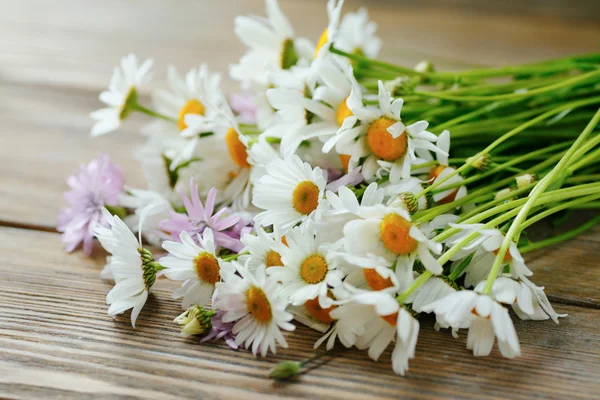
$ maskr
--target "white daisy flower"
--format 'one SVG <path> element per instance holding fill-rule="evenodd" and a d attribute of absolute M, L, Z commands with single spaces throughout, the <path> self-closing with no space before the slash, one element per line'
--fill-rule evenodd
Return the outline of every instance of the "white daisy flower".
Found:
<path fill-rule="evenodd" d="M 256 17 L 238 16 L 235 20 L 235 33 L 248 48 L 248 52 L 241 58 L 239 63 L 231 66 L 230 74 L 233 79 L 238 80 L 247 86 L 252 82 L 266 88 L 268 84 L 267 71 L 274 69 L 288 69 L 297 64 L 309 65 L 307 60 L 311 59 L 315 48 L 306 40 L 296 38 L 291 24 L 279 7 L 277 0 L 266 0 L 266 9 L 267 19 Z"/>
<path fill-rule="evenodd" d="M 411 177 L 407 179 L 402 179 L 398 184 L 389 184 L 382 187 L 385 192 L 386 196 L 390 196 L 387 205 L 391 207 L 404 207 L 411 215 L 417 212 L 417 211 L 427 209 L 433 205 L 427 195 L 417 198 L 414 198 L 424 190 L 423 181 L 415 177 Z"/>
<path fill-rule="evenodd" d="M 391 208 L 380 205 L 371 207 L 362 207 L 357 214 L 362 218 L 348 222 L 344 227 L 344 247 L 348 253 L 359 255 L 372 254 L 386 259 L 391 263 L 396 263 L 396 268 L 412 272 L 412 268 L 417 255 L 427 270 L 434 274 L 441 274 L 443 270 L 441 266 L 432 254 L 441 254 L 442 245 L 431 240 L 421 231 L 419 227 L 411 222 L 409 213 L 404 208 Z"/>
<path fill-rule="evenodd" d="M 337 48 L 348 53 L 361 54 L 369 58 L 377 58 L 382 45 L 382 40 L 376 34 L 377 24 L 369 19 L 368 11 L 364 8 L 360 8 L 357 12 L 350 12 L 345 15 L 341 22 L 334 41 Z"/>
<path fill-rule="evenodd" d="M 545 320 L 551 318 L 554 322 L 558 323 L 558 318 L 567 316 L 564 314 L 557 314 L 552 307 L 544 292 L 544 288 L 538 287 L 525 277 L 523 281 L 504 276 L 500 276 L 494 282 L 492 286 L 491 294 L 497 301 L 511 306 L 519 318 L 526 320 Z M 482 280 L 475 289 L 476 292 L 482 292 L 485 286 L 486 282 Z"/>
<path fill-rule="evenodd" d="M 335 144 L 338 154 L 350 154 L 349 170 L 355 168 L 362 159 L 366 158 L 363 164 L 362 173 L 366 180 L 370 180 L 381 170 L 389 171 L 390 183 L 397 183 L 402 179 L 409 179 L 411 172 L 411 165 L 418 160 L 415 151 L 420 148 L 436 152 L 440 150 L 434 144 L 437 140 L 437 136 L 427 131 L 428 123 L 424 121 L 419 121 L 408 126 L 404 126 L 400 116 L 403 100 L 399 98 L 394 100 L 384 87 L 383 83 L 379 80 L 379 108 L 363 105 L 361 90 L 358 85 L 354 85 L 350 96 L 347 101 L 347 106 L 355 117 L 347 117 L 337 134 L 327 141 L 323 149 L 327 153 Z"/>
<path fill-rule="evenodd" d="M 168 117 L 177 122 L 178 131 L 183 131 L 187 126 L 185 122 L 185 116 L 189 114 L 200 115 L 205 115 L 205 113 L 209 113 L 213 110 L 205 107 L 204 103 L 218 104 L 223 99 L 220 95 L 220 84 L 221 78 L 220 74 L 210 72 L 206 64 L 202 64 L 199 68 L 190 70 L 185 76 L 185 80 L 180 77 L 176 69 L 172 66 L 168 67 L 167 82 L 169 86 L 169 91 L 163 90 L 158 90 L 153 93 L 153 102 L 157 111 L 163 115 Z"/>
<path fill-rule="evenodd" d="M 315 235 L 312 231 L 304 232 L 300 229 L 295 228 L 285 236 L 289 248 L 281 258 L 285 268 L 275 267 L 268 268 L 266 272 L 270 276 L 283 283 L 283 292 L 289 299 L 292 305 L 299 306 L 310 300 L 317 298 L 321 307 L 328 307 L 332 304 L 328 296 L 328 286 L 339 286 L 344 274 L 338 270 L 339 261 L 330 250 L 331 246 L 323 242 L 319 235 Z"/>
<path fill-rule="evenodd" d="M 310 328 L 319 332 L 324 333 L 330 328 L 334 320 L 330 315 L 331 311 L 337 307 L 335 304 L 328 307 L 322 307 L 318 297 L 307 301 L 303 304 L 298 306 L 289 306 L 287 310 L 294 315 L 294 320 L 295 320 Z"/>
<path fill-rule="evenodd" d="M 431 277 L 422 285 L 418 288 L 412 299 L 412 308 L 419 313 L 424 311 L 424 307 L 458 290 L 457 289 L 456 285 L 450 283 L 445 279 L 441 277 Z"/>
<path fill-rule="evenodd" d="M 187 232 L 183 231 L 180 235 L 181 242 L 165 241 L 162 246 L 170 254 L 160 259 L 161 264 L 165 267 L 165 276 L 171 280 L 184 281 L 181 287 L 172 294 L 174 299 L 183 297 L 181 308 L 185 309 L 195 304 L 203 306 L 209 303 L 214 291 L 215 285 L 228 274 L 235 273 L 234 268 L 229 264 L 217 258 L 217 251 L 212 230 L 206 227 L 202 235 L 197 235 L 198 244 L 197 245 Z"/>
<path fill-rule="evenodd" d="M 250 258 L 247 264 L 248 269 L 253 273 L 258 269 L 265 269 L 270 267 L 283 266 L 282 258 L 286 253 L 288 248 L 281 240 L 281 236 L 274 233 L 266 233 L 262 227 L 256 226 L 256 234 L 247 234 L 242 236 L 240 240 L 246 246 L 241 252 L 250 252 Z"/>
<path fill-rule="evenodd" d="M 234 274 L 224 277 L 225 281 L 216 283 L 218 294 L 214 307 L 219 310 L 225 312 L 222 319 L 224 323 L 237 321 L 231 332 L 236 335 L 235 341 L 237 345 L 243 344 L 245 348 L 250 349 L 256 355 L 259 351 L 262 356 L 266 355 L 268 350 L 275 354 L 277 344 L 285 348 L 289 347 L 280 330 L 294 331 L 295 326 L 289 322 L 294 317 L 285 310 L 288 304 L 286 298 L 282 295 L 279 285 L 276 280 L 265 276 L 259 269 L 253 275 L 246 267 L 234 262 L 235 267 L 239 275 Z"/>
<path fill-rule="evenodd" d="M 308 163 L 303 163 L 300 158 L 294 155 L 285 159 L 276 159 L 266 165 L 267 175 L 262 176 L 256 184 L 253 195 L 253 204 L 257 207 L 266 210 L 255 216 L 255 224 L 263 226 L 272 225 L 283 234 L 297 224 L 305 225 L 311 222 L 319 220 L 322 213 L 328 206 L 327 201 L 324 197 L 324 190 L 326 183 L 322 170 L 317 167 L 313 169 Z"/>
<path fill-rule="evenodd" d="M 520 347 L 517 335 L 507 309 L 486 295 L 481 295 L 473 291 L 463 290 L 451 294 L 423 307 L 424 312 L 434 312 L 442 318 L 450 326 L 456 329 L 466 326 L 470 327 L 467 342 L 467 348 L 473 351 L 474 356 L 486 356 L 490 354 L 494 343 L 494 339 L 497 338 L 500 351 L 504 357 L 513 358 L 520 355 Z"/>
<path fill-rule="evenodd" d="M 100 241 L 101 245 L 113 256 L 107 257 L 106 274 L 110 275 L 115 282 L 113 289 L 107 294 L 106 301 L 109 306 L 108 315 L 113 316 L 121 314 L 128 309 L 132 309 L 131 316 L 131 322 L 133 327 L 147 299 L 149 292 L 155 281 L 156 275 L 156 266 L 151 253 L 142 247 L 141 234 L 138 239 L 118 216 L 111 215 L 107 210 L 103 209 L 103 214 L 110 227 L 109 229 L 97 224 L 92 228 L 94 234 Z M 140 214 L 140 225 L 139 230 L 141 231 L 145 216 L 152 208 L 147 208 Z"/>
<path fill-rule="evenodd" d="M 109 107 L 103 108 L 95 111 L 90 114 L 91 118 L 96 121 L 91 131 L 91 136 L 99 136 L 110 132 L 116 130 L 132 110 L 132 107 L 136 105 L 137 101 L 137 89 L 151 80 L 152 76 L 150 70 L 153 64 L 153 60 L 146 60 L 139 67 L 136 56 L 133 53 L 121 59 L 120 67 L 115 67 L 108 89 L 99 95 L 99 99 Z"/>
<path fill-rule="evenodd" d="M 320 222 L 316 223 L 316 228 L 329 242 L 334 243 L 342 239 L 344 235 L 343 230 L 346 223 L 352 220 L 360 218 L 358 214 L 360 207 L 368 207 L 377 205 L 382 203 L 384 196 L 384 191 L 378 188 L 377 183 L 373 182 L 367 188 L 364 192 L 361 201 L 359 202 L 354 192 L 346 186 L 338 187 L 337 194 L 330 190 L 326 190 L 326 197 L 331 209 L 325 211 Z"/>
<path fill-rule="evenodd" d="M 342 331 L 356 334 L 346 334 L 346 338 L 350 339 L 350 343 L 341 342 L 347 347 L 354 344 L 360 349 L 368 349 L 369 356 L 376 362 L 392 341 L 396 342 L 392 355 L 392 366 L 395 373 L 403 376 L 408 369 L 408 360 L 414 358 L 419 329 L 419 323 L 408 310 L 399 305 L 392 292 L 388 290 L 378 291 L 367 291 L 352 289 L 353 293 L 348 301 L 331 312 L 331 316 L 337 320 L 336 326 L 338 333 Z"/>

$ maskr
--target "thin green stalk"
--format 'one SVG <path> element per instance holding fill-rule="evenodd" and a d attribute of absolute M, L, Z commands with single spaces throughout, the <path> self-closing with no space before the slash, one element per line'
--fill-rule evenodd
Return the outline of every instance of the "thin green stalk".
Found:
<path fill-rule="evenodd" d="M 148 115 L 161 119 L 172 122 L 177 122 L 177 121 L 169 117 L 159 113 L 155 111 L 145 107 L 136 102 L 132 104 L 131 105 L 131 109 L 137 111 L 141 112 Z"/>

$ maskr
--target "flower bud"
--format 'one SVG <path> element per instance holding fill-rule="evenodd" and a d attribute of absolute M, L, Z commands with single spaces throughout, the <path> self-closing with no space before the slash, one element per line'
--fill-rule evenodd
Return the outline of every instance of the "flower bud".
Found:
<path fill-rule="evenodd" d="M 435 69 L 434 65 L 430 62 L 426 60 L 424 60 L 420 62 L 414 67 L 414 71 L 425 74 L 428 73 L 432 73 L 436 70 Z"/>
<path fill-rule="evenodd" d="M 527 173 L 519 176 L 515 178 L 518 190 L 528 186 L 536 181 L 536 177 L 535 174 L 531 174 Z"/>
<path fill-rule="evenodd" d="M 300 369 L 303 365 L 303 362 L 293 361 L 284 361 L 276 364 L 269 372 L 269 378 L 277 380 L 283 380 L 288 379 L 297 375 Z"/>
<path fill-rule="evenodd" d="M 491 164 L 492 160 L 490 155 L 486 153 L 486 154 L 477 155 L 473 157 L 468 158 L 467 161 L 468 162 L 472 163 L 472 167 L 482 172 L 488 170 Z"/>
<path fill-rule="evenodd" d="M 201 335 L 210 331 L 212 327 L 211 322 L 211 317 L 215 315 L 215 311 L 211 310 L 196 305 L 189 308 L 183 313 L 174 319 L 175 322 L 182 326 L 182 333 L 186 335 Z"/>

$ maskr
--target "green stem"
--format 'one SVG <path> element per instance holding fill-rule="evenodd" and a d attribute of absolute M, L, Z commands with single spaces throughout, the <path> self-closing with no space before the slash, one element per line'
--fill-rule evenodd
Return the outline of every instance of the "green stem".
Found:
<path fill-rule="evenodd" d="M 161 119 L 172 122 L 177 122 L 177 121 L 169 117 L 152 110 L 143 106 L 136 102 L 132 104 L 131 105 L 131 109 L 137 111 L 141 112 L 148 115 Z"/>

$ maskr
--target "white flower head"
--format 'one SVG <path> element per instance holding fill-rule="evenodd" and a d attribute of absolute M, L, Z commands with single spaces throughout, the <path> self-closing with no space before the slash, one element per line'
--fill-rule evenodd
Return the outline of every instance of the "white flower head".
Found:
<path fill-rule="evenodd" d="M 292 305 L 299 306 L 310 300 L 317 298 L 321 307 L 329 307 L 331 303 L 328 293 L 328 286 L 339 286 L 344 275 L 338 269 L 339 260 L 329 250 L 331 246 L 322 241 L 319 234 L 315 235 L 311 230 L 304 232 L 296 227 L 285 236 L 289 248 L 282 257 L 283 268 L 276 266 L 266 269 L 268 275 L 283 283 L 283 292 L 289 299 Z"/>
<path fill-rule="evenodd" d="M 377 24 L 369 19 L 368 11 L 364 8 L 360 8 L 357 12 L 350 12 L 345 15 L 341 22 L 334 41 L 337 48 L 346 52 L 357 54 L 362 54 L 369 58 L 377 58 L 382 45 L 382 40 L 376 34 Z"/>
<path fill-rule="evenodd" d="M 224 323 L 236 321 L 231 332 L 236 335 L 235 342 L 239 345 L 243 344 L 247 349 L 251 349 L 254 355 L 260 352 L 263 357 L 270 351 L 275 354 L 277 344 L 285 348 L 289 347 L 280 330 L 294 331 L 295 326 L 289 322 L 294 317 L 286 309 L 288 302 L 281 293 L 279 285 L 276 280 L 265 276 L 266 275 L 258 269 L 254 275 L 245 267 L 236 262 L 232 262 L 239 275 L 235 274 L 225 277 L 225 281 L 216 283 L 218 294 L 214 307 L 224 313 L 222 320 Z"/>
<path fill-rule="evenodd" d="M 255 185 L 252 202 L 255 206 L 264 210 L 254 218 L 257 225 L 267 226 L 272 225 L 283 234 L 297 224 L 305 225 L 319 220 L 323 211 L 328 208 L 327 201 L 324 197 L 324 191 L 326 183 L 323 172 L 319 167 L 313 168 L 307 163 L 302 162 L 300 158 L 294 155 L 285 159 L 276 159 L 266 165 L 267 175 L 262 176 Z"/>
<path fill-rule="evenodd" d="M 435 274 L 442 274 L 442 267 L 431 253 L 439 254 L 441 250 L 441 244 L 431 241 L 418 226 L 411 222 L 410 216 L 404 208 L 392 208 L 383 206 L 361 207 L 359 213 L 360 219 L 348 222 L 344 227 L 344 247 L 347 252 L 355 254 L 373 254 L 387 259 L 392 263 L 396 262 L 396 268 L 400 268 L 404 271 L 411 271 L 417 255 L 427 270 Z"/>
<path fill-rule="evenodd" d="M 130 54 L 121 59 L 120 67 L 115 67 L 108 89 L 100 94 L 99 99 L 109 107 L 96 110 L 89 115 L 96 122 L 91 131 L 91 136 L 99 136 L 110 132 L 116 130 L 127 116 L 137 99 L 137 91 L 140 86 L 149 82 L 152 77 L 150 70 L 153 64 L 153 60 L 146 60 L 139 67 L 137 58 L 134 54 Z"/>
<path fill-rule="evenodd" d="M 287 253 L 288 247 L 282 241 L 281 236 L 274 233 L 266 233 L 263 227 L 258 226 L 256 229 L 256 234 L 246 234 L 241 237 L 241 241 L 245 246 L 242 252 L 246 251 L 250 253 L 250 257 L 247 264 L 248 269 L 253 273 L 258 269 L 265 269 L 271 267 L 283 266 L 282 257 Z"/>
<path fill-rule="evenodd" d="M 230 74 L 233 79 L 241 81 L 246 87 L 254 83 L 266 88 L 268 84 L 268 70 L 277 68 L 286 69 L 298 64 L 308 65 L 308 61 L 312 56 L 315 48 L 306 40 L 296 38 L 291 24 L 279 7 L 277 0 L 266 0 L 266 9 L 267 19 L 255 17 L 239 16 L 235 19 L 235 33 L 248 48 L 247 54 L 243 55 L 238 64 L 231 65 Z"/>
<path fill-rule="evenodd" d="M 469 332 L 467 342 L 467 348 L 473 351 L 474 356 L 486 356 L 490 354 L 494 343 L 494 339 L 497 338 L 500 351 L 504 357 L 513 358 L 520 355 L 520 347 L 517 335 L 507 309 L 486 295 L 481 295 L 473 291 L 461 290 L 450 294 L 422 308 L 426 312 L 434 312 L 447 322 L 448 326 L 455 328 L 469 327 Z"/>
<path fill-rule="evenodd" d="M 211 228 L 206 228 L 202 235 L 197 235 L 198 244 L 196 244 L 189 234 L 184 230 L 180 235 L 181 242 L 165 241 L 162 246 L 170 254 L 160 259 L 161 264 L 165 267 L 165 276 L 171 280 L 183 281 L 183 285 L 172 294 L 175 299 L 183 297 L 181 308 L 185 309 L 195 304 L 203 306 L 209 303 L 214 291 L 216 283 L 222 280 L 226 275 L 235 273 L 234 268 L 217 257 L 217 249 Z"/>

